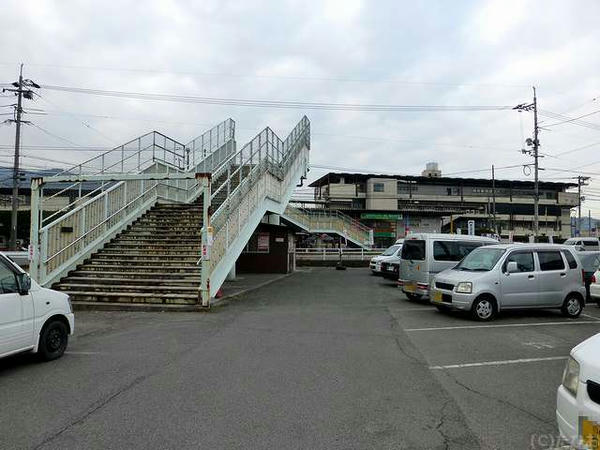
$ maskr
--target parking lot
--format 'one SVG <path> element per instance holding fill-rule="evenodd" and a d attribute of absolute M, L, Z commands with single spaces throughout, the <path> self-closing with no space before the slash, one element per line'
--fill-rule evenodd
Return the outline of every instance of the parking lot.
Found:
<path fill-rule="evenodd" d="M 483 448 L 551 448 L 559 443 L 555 418 L 555 393 L 561 379 L 566 357 L 575 345 L 600 331 L 600 310 L 595 303 L 590 304 L 578 320 L 564 319 L 558 310 L 543 310 L 502 313 L 496 320 L 489 323 L 475 322 L 465 313 L 441 313 L 426 303 L 413 303 L 401 298 L 390 310 L 398 324 L 465 415 L 469 426 L 478 437 Z M 380 279 L 379 284 L 394 290 L 393 282 Z"/>
<path fill-rule="evenodd" d="M 305 268 L 297 273 L 213 309 L 210 313 L 151 313 L 87 312 L 77 313 L 78 330 L 64 358 L 41 365 L 25 354 L 0 361 L 0 423 L 4 448 L 374 448 L 484 448 L 493 449 L 552 448 L 556 445 L 555 393 L 561 379 L 565 359 L 573 345 L 600 331 L 600 309 L 592 304 L 578 320 L 566 320 L 557 310 L 502 314 L 491 323 L 474 322 L 462 314 L 442 314 L 428 304 L 407 301 L 393 283 L 370 275 L 368 269 Z"/>

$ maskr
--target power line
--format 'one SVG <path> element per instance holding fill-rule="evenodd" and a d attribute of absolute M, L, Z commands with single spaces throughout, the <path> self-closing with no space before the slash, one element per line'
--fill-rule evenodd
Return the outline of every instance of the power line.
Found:
<path fill-rule="evenodd" d="M 544 127 L 546 128 L 559 125 L 576 121 L 582 118 L 586 117 L 600 113 L 600 109 L 595 111 L 579 116 L 575 118 L 567 119 L 561 121 L 553 124 L 545 124 Z"/>
<path fill-rule="evenodd" d="M 92 126 L 86 122 L 79 119 L 75 119 L 77 120 L 83 125 L 87 128 L 93 131 L 94 131 L 105 139 L 109 141 L 114 144 L 116 144 L 114 140 Z M 49 100 L 41 96 L 40 94 L 36 93 L 37 96 L 45 102 L 55 107 L 59 107 Z M 69 112 L 60 111 L 63 112 L 67 115 L 73 117 L 71 118 L 75 118 L 76 114 L 68 113 Z"/>
<path fill-rule="evenodd" d="M 159 73 L 190 76 L 189 75 L 212 77 L 220 77 L 266 79 L 299 80 L 337 82 L 374 83 L 380 83 L 433 86 L 450 86 L 459 87 L 463 86 L 482 87 L 524 88 L 529 86 L 519 84 L 501 83 L 462 83 L 440 82 L 386 79 L 364 78 L 338 77 L 317 77 L 293 75 L 292 76 L 276 75 L 239 74 L 226 72 L 175 71 L 171 70 L 116 67 L 85 66 L 73 65 L 43 64 L 27 63 L 31 66 L 48 67 L 81 70 L 145 73 Z M 4 65 L 13 65 L 16 63 L 0 63 Z"/>
<path fill-rule="evenodd" d="M 324 110 L 334 111 L 391 112 L 437 112 L 460 111 L 492 111 L 511 110 L 512 106 L 484 106 L 480 105 L 458 106 L 432 105 L 405 105 L 383 104 L 363 104 L 291 101 L 244 99 L 188 96 L 169 94 L 156 94 L 103 90 L 51 85 L 45 85 L 44 89 L 66 92 L 102 96 L 143 100 L 150 100 L 200 104 L 207 104 L 227 106 L 237 106 L 263 108 Z"/>
<path fill-rule="evenodd" d="M 83 147 L 66 138 L 62 137 L 47 130 L 34 123 L 30 124 L 44 133 L 54 138 L 68 143 L 73 145 L 74 146 L 79 147 Z"/>
<path fill-rule="evenodd" d="M 543 110 L 539 110 L 539 115 L 541 116 L 559 120 L 561 120 L 565 123 L 569 123 L 598 131 L 600 131 L 600 125 L 570 117 L 565 115 Z"/>

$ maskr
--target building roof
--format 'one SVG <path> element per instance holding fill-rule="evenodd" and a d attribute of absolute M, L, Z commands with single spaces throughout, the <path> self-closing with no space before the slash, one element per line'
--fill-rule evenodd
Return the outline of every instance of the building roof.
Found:
<path fill-rule="evenodd" d="M 310 183 L 308 187 L 318 187 L 339 182 L 340 178 L 344 178 L 346 182 L 364 182 L 370 178 L 382 178 L 395 179 L 419 184 L 442 185 L 459 185 L 479 187 L 491 187 L 492 179 L 478 178 L 443 177 L 432 177 L 386 174 L 372 174 L 337 172 L 331 172 Z M 503 180 L 495 179 L 495 185 L 499 188 L 506 188 L 511 187 L 532 189 L 534 185 L 534 181 L 514 180 Z M 577 187 L 577 183 L 551 182 L 539 181 L 539 189 L 556 190 L 563 190 L 573 187 Z"/>

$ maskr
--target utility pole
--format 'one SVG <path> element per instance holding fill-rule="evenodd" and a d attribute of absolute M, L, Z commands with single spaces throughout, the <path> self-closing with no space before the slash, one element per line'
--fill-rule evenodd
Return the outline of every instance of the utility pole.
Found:
<path fill-rule="evenodd" d="M 28 79 L 23 79 L 23 64 L 21 64 L 19 78 L 18 82 L 11 83 L 17 89 L 7 88 L 2 89 L 2 92 L 14 92 L 17 97 L 17 104 L 13 105 L 15 108 L 15 115 L 14 119 L 10 119 L 4 122 L 10 123 L 14 122 L 16 124 L 15 145 L 13 172 L 13 181 L 12 204 L 11 222 L 9 246 L 11 250 L 17 250 L 17 244 L 18 203 L 18 192 L 20 177 L 19 167 L 20 159 L 20 147 L 21 123 L 30 123 L 21 119 L 23 111 L 22 104 L 22 98 L 33 99 L 33 92 L 30 88 L 41 88 L 36 83 Z"/>
<path fill-rule="evenodd" d="M 492 201 L 493 223 L 493 230 L 495 234 L 498 234 L 496 219 L 496 200 L 495 179 L 495 169 L 493 164 L 492 167 Z"/>
<path fill-rule="evenodd" d="M 528 146 L 532 147 L 532 150 L 522 149 L 522 153 L 531 155 L 534 159 L 534 224 L 533 228 L 535 238 L 537 239 L 539 232 L 539 170 L 544 170 L 539 168 L 539 140 L 538 136 L 539 132 L 538 122 L 536 89 L 534 85 L 533 90 L 533 102 L 529 104 L 521 104 L 514 107 L 513 110 L 526 111 L 533 111 L 534 115 L 534 122 L 533 139 L 529 138 L 526 141 Z M 530 166 L 532 164 L 528 164 L 523 166 L 526 167 Z"/>
<path fill-rule="evenodd" d="M 581 191 L 582 187 L 587 185 L 585 182 L 590 179 L 590 177 L 582 176 L 577 176 L 578 192 L 578 214 L 576 226 L 575 231 L 575 236 L 581 236 L 581 229 L 582 219 L 581 215 L 582 211 L 582 202 L 586 198 L 583 196 Z"/>

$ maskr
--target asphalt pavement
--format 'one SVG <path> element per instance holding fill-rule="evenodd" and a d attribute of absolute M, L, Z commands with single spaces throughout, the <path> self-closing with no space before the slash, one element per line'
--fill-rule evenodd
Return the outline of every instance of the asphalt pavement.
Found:
<path fill-rule="evenodd" d="M 551 311 L 508 314 L 484 326 L 459 314 L 443 314 L 426 304 L 408 302 L 397 289 L 361 268 L 342 271 L 326 268 L 305 270 L 229 301 L 207 313 L 77 312 L 77 330 L 63 359 L 42 364 L 29 354 L 0 360 L 0 448 L 86 449 L 129 448 L 291 449 L 548 448 L 557 434 L 554 416 L 555 391 L 560 381 L 565 358 L 573 345 L 600 330 L 600 311 L 596 306 L 586 309 L 587 316 L 572 322 Z"/>

